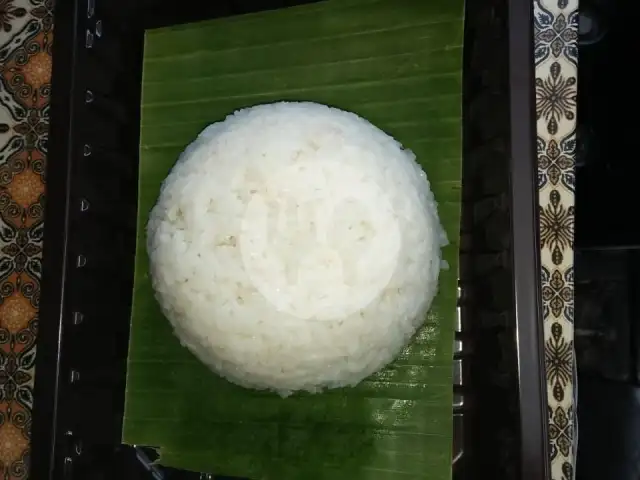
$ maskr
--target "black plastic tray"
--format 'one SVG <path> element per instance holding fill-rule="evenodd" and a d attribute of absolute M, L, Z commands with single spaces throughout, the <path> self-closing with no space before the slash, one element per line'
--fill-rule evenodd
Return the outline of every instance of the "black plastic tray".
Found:
<path fill-rule="evenodd" d="M 56 1 L 54 59 L 43 272 L 32 434 L 31 478 L 35 480 L 152 479 L 160 474 L 166 479 L 209 479 L 206 475 L 161 469 L 154 473 L 143 465 L 141 450 L 120 445 L 134 264 L 140 100 L 143 36 L 145 28 L 285 7 L 312 1 L 280 0 L 193 0 L 187 4 L 158 0 L 60 0 Z M 536 206 L 534 69 L 532 51 L 532 0 L 473 0 L 466 7 L 464 85 L 464 140 L 460 286 L 461 332 L 457 333 L 455 402 L 453 475 L 457 480 L 478 478 L 538 480 L 548 479 L 546 395 L 543 364 Z"/>

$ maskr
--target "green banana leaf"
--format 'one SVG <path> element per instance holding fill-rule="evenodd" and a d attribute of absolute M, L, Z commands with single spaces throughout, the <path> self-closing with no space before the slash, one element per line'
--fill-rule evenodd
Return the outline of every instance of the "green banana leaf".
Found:
<path fill-rule="evenodd" d="M 452 414 L 452 355 L 456 310 L 461 168 L 461 97 L 463 14 L 463 0 L 330 0 L 316 4 L 147 31 L 144 60 L 139 185 L 138 238 L 123 437 L 124 443 L 157 447 L 162 465 L 191 470 L 258 479 L 448 479 L 451 475 Z M 155 301 L 149 277 L 144 227 L 162 182 L 181 152 L 204 127 L 243 107 L 281 100 L 308 100 L 331 105 L 360 114 L 413 150 L 427 173 L 439 204 L 439 212 L 451 243 L 443 252 L 451 269 L 442 272 L 439 293 L 422 328 L 413 341 L 392 365 L 353 388 L 334 390 L 317 395 L 297 394 L 284 400 L 273 393 L 246 390 L 222 380 L 203 366 L 179 343 Z"/>

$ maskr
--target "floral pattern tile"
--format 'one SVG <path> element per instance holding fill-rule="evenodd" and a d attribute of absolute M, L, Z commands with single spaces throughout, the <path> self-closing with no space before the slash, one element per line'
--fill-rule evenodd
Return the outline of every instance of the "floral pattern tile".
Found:
<path fill-rule="evenodd" d="M 0 0 L 0 480 L 26 479 L 29 475 L 31 412 L 33 401 L 33 386 L 40 287 L 44 194 L 44 176 L 47 148 L 52 57 L 51 48 L 53 37 L 52 0 Z"/>
<path fill-rule="evenodd" d="M 547 386 L 550 460 L 552 480 L 573 480 L 575 468 L 575 451 L 577 439 L 575 407 L 575 392 L 574 315 L 574 269 L 573 265 L 574 215 L 578 46 L 578 0 L 534 0 L 535 26 L 535 42 L 537 134 L 539 208 L 541 262 L 541 280 L 545 342 L 545 362 Z"/>

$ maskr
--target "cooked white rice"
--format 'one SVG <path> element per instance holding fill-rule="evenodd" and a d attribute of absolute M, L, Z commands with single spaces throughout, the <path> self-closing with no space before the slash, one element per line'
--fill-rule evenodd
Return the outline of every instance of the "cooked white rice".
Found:
<path fill-rule="evenodd" d="M 315 391 L 356 384 L 394 360 L 422 323 L 435 295 L 441 263 L 440 247 L 446 242 L 427 177 L 415 161 L 415 155 L 375 126 L 354 114 L 312 103 L 275 103 L 242 110 L 205 129 L 185 151 L 164 182 L 158 200 L 150 215 L 147 230 L 152 282 L 156 296 L 181 342 L 215 372 L 240 386 L 272 390 L 284 395 L 299 390 Z"/>

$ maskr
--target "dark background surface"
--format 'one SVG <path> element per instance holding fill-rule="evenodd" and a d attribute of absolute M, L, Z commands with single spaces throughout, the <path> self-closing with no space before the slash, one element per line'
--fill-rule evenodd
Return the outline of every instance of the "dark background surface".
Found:
<path fill-rule="evenodd" d="M 640 246 L 640 223 L 636 219 L 633 206 L 638 205 L 638 176 L 640 172 L 637 150 L 640 134 L 638 130 L 638 112 L 637 77 L 633 74 L 639 55 L 638 27 L 634 24 L 639 8 L 637 3 L 632 0 L 583 0 L 580 4 L 581 17 L 588 15 L 594 18 L 598 34 L 581 36 L 579 55 L 578 150 L 576 228 L 576 244 L 578 248 L 589 247 Z M 595 39 L 595 43 L 586 44 Z"/>
<path fill-rule="evenodd" d="M 640 221 L 635 213 L 639 200 L 637 143 L 639 138 L 637 80 L 634 73 L 640 44 L 637 40 L 638 29 L 634 22 L 638 12 L 637 3 L 630 0 L 582 0 L 580 6 L 582 21 L 586 14 L 592 21 L 592 31 L 587 33 L 587 22 L 581 21 L 578 115 L 578 164 L 576 185 L 575 340 L 578 368 L 578 458 L 576 472 L 578 480 L 635 480 L 640 478 L 640 309 Z"/>
<path fill-rule="evenodd" d="M 153 453 L 145 449 L 143 460 L 132 447 L 119 447 L 129 318 L 135 216 L 139 117 L 141 26 L 157 26 L 209 17 L 229 15 L 304 2 L 271 0 L 194 1 L 185 6 L 164 0 L 95 0 L 95 12 L 87 19 L 87 0 L 58 0 L 56 7 L 56 60 L 53 77 L 52 127 L 48 176 L 46 239 L 40 338 L 37 371 L 42 372 L 35 386 L 33 477 L 39 479 L 109 480 L 114 479 L 160 479 L 148 465 Z M 484 0 L 467 3 L 464 110 L 465 123 L 463 210 L 461 269 L 464 346 L 472 351 L 464 369 L 464 426 L 462 433 L 463 458 L 454 469 L 455 479 L 476 478 L 539 480 L 547 457 L 543 452 L 546 443 L 544 399 L 523 392 L 542 388 L 541 359 L 535 335 L 527 334 L 518 349 L 516 332 L 522 324 L 529 334 L 540 326 L 532 303 L 537 277 L 531 274 L 537 222 L 522 220 L 533 216 L 535 201 L 525 190 L 534 189 L 533 75 L 527 75 L 532 20 L 509 9 L 507 0 Z M 209 480 L 209 476 L 164 470 L 163 479 Z M 510 183 L 515 180 L 526 187 L 517 192 L 520 202 L 513 201 Z M 514 260 L 513 245 L 524 238 L 528 247 Z M 511 171 L 510 158 L 525 159 L 518 175 Z M 98 39 L 95 34 L 97 19 L 103 21 L 105 35 Z M 531 88 L 512 88 L 512 83 L 529 81 Z M 518 377 L 518 365 L 535 374 Z M 514 289 L 524 301 L 514 306 Z M 89 144 L 92 162 L 83 162 Z M 524 12 L 530 4 L 514 1 Z M 90 32 L 93 46 L 85 46 Z M 521 24 L 509 28 L 516 18 Z"/>

